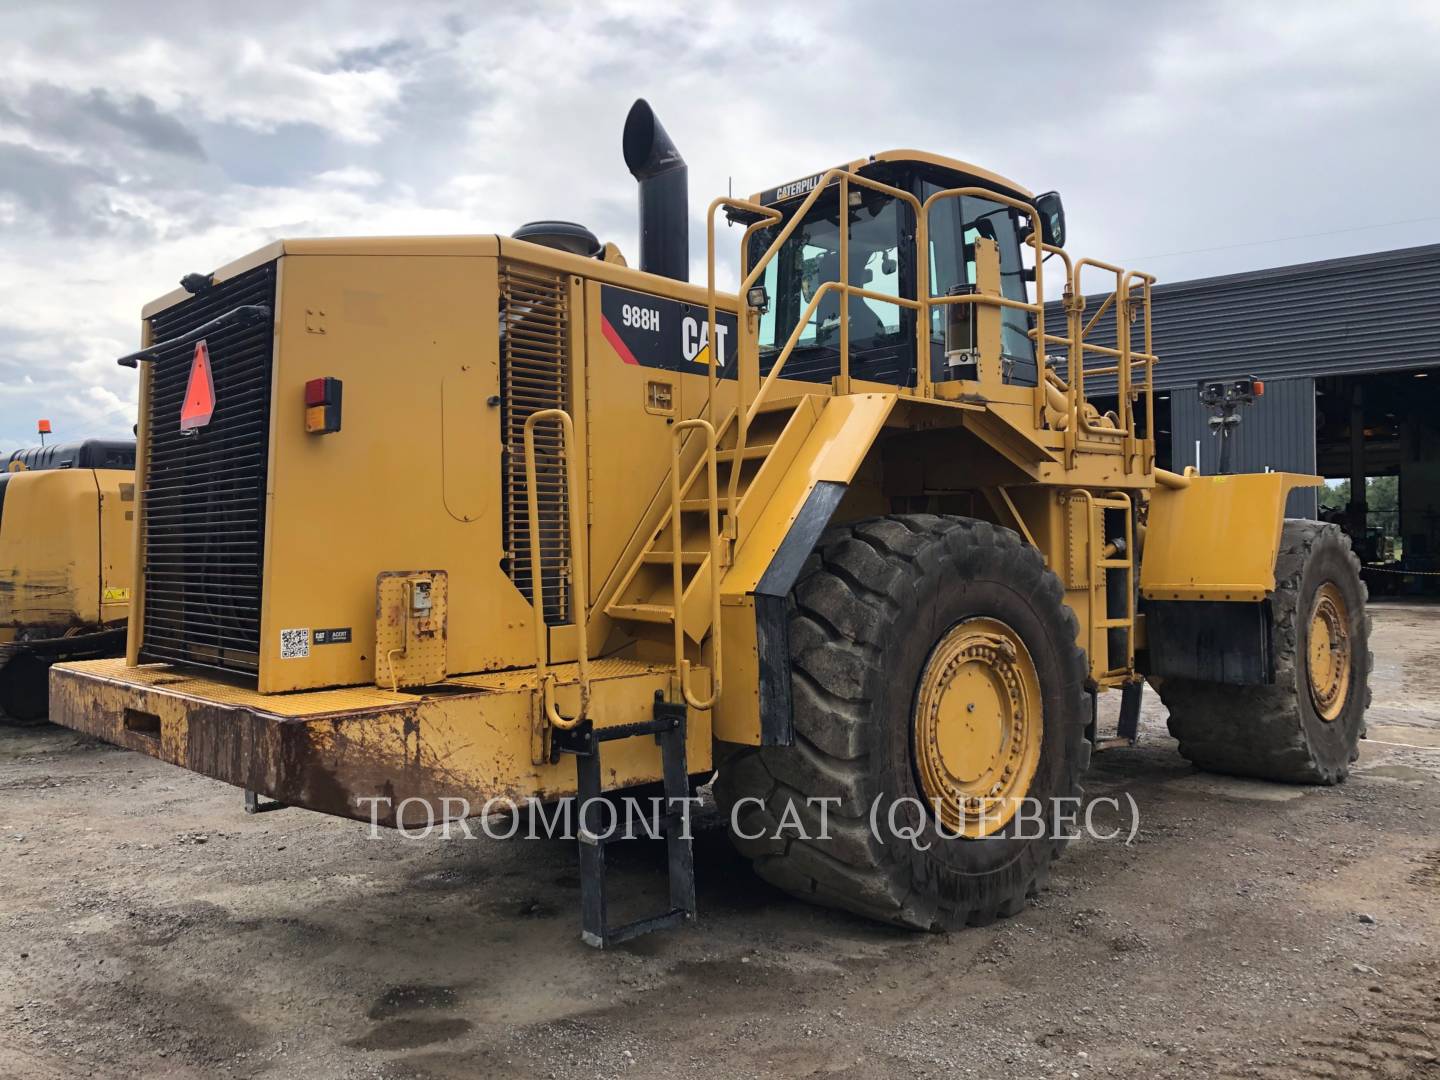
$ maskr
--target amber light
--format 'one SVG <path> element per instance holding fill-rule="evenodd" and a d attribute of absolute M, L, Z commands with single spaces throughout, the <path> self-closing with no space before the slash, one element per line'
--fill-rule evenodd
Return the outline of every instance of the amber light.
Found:
<path fill-rule="evenodd" d="M 305 428 L 308 433 L 323 434 L 338 432 L 341 428 L 342 381 L 338 379 L 326 377 L 307 381 L 304 388 L 305 410 Z"/>

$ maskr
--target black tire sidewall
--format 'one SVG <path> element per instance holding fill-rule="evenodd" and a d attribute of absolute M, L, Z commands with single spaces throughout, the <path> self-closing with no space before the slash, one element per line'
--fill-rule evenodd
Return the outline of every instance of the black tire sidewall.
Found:
<path fill-rule="evenodd" d="M 940 543 L 943 553 L 935 565 L 916 580 L 911 605 L 902 605 L 884 630 L 885 693 L 872 701 L 872 722 L 886 733 L 873 764 L 881 793 L 874 821 L 884 846 L 908 872 L 911 884 L 946 899 L 975 903 L 974 890 L 1003 894 L 1025 889 L 1054 855 L 1057 800 L 1074 799 L 1069 809 L 1078 811 L 1077 760 L 1084 724 L 1081 687 L 1074 659 L 1076 648 L 1061 601 L 1051 599 L 1060 587 L 1045 588 L 1046 571 L 1037 553 L 1009 533 L 1001 544 L 975 543 L 958 554 L 948 536 Z M 926 801 L 917 777 L 913 751 L 914 717 L 920 677 L 937 644 L 958 623 L 977 616 L 998 619 L 1018 633 L 1034 662 L 1041 692 L 1043 721 L 1041 753 L 1028 794 L 1043 810 L 1039 820 L 1013 820 L 991 837 L 974 840 L 940 834 L 930 813 L 918 818 L 914 803 L 896 808 L 895 821 L 921 830 L 911 841 L 889 834 L 890 808 L 897 799 Z M 1022 826 L 1032 838 L 1019 837 Z"/>
<path fill-rule="evenodd" d="M 1329 529 L 1321 532 L 1306 563 L 1298 588 L 1294 630 L 1295 649 L 1291 677 L 1301 723 L 1317 761 L 1335 767 L 1345 767 L 1352 760 L 1364 723 L 1369 655 L 1365 606 L 1367 598 L 1348 547 Z M 1318 591 L 1328 582 L 1337 586 L 1346 606 L 1347 627 L 1350 638 L 1350 676 L 1345 705 L 1335 719 L 1327 721 L 1318 714 L 1310 693 L 1309 654 L 1311 616 Z"/>

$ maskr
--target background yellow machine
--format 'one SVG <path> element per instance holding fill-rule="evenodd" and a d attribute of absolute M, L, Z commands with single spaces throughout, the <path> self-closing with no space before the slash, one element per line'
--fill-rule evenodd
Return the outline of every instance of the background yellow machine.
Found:
<path fill-rule="evenodd" d="M 57 660 L 123 655 L 133 561 L 135 443 L 89 440 L 14 451 L 0 476 L 0 711 L 13 720 L 39 720 L 46 716 L 48 667 Z"/>
<path fill-rule="evenodd" d="M 1185 754 L 1202 767 L 1325 784 L 1344 778 L 1362 728 L 1369 660 L 1363 586 L 1338 528 L 1282 519 L 1286 493 L 1312 476 L 1182 476 L 1155 468 L 1149 275 L 1066 255 L 1061 201 L 959 161 L 911 150 L 888 151 L 708 208 L 708 285 L 690 285 L 684 162 L 647 105 L 638 101 L 625 124 L 624 159 L 640 182 L 641 268 L 579 226 L 544 221 L 507 236 L 279 241 L 147 306 L 145 348 L 121 362 L 141 368 L 140 515 L 128 657 L 53 669 L 56 720 L 291 805 L 394 824 L 422 822 L 448 799 L 555 799 L 662 781 L 670 797 L 717 768 L 716 796 L 760 875 L 798 896 L 918 929 L 979 923 L 1015 912 L 1046 877 L 1095 744 L 1095 695 L 1124 688 L 1120 741 L 1133 739 L 1143 679 L 1159 683 Z M 671 907 L 651 920 L 609 925 L 599 816 L 585 811 L 580 824 L 583 938 L 598 946 L 694 915 L 692 856 L 677 813 L 666 818 Z M 743 281 L 734 295 L 715 291 L 716 227 L 723 211 Z M 1119 390 L 1115 412 L 1089 406 L 1085 382 L 1100 377 Z M 1059 276 L 1066 317 L 1046 319 L 1045 282 Z M 1112 314 L 1121 331 L 1106 344 L 1094 329 Z M 1089 281 L 1105 282 L 1103 303 L 1083 300 Z"/>

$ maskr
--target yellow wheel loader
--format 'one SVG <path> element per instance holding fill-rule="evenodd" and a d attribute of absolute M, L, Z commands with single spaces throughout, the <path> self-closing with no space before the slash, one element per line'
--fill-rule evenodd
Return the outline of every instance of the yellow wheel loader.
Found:
<path fill-rule="evenodd" d="M 48 667 L 57 660 L 123 656 L 133 560 L 134 475 L 135 443 L 93 439 L 78 443 L 46 445 L 12 452 L 0 477 L 0 712 L 11 721 L 37 721 L 47 717 Z"/>
<path fill-rule="evenodd" d="M 914 929 L 978 924 L 1019 911 L 1064 845 L 1092 748 L 1134 739 L 1143 682 L 1160 684 L 1184 752 L 1202 767 L 1322 784 L 1344 778 L 1363 725 L 1369 659 L 1364 586 L 1338 529 L 1283 519 L 1287 492 L 1319 478 L 1284 474 L 1201 476 L 1156 468 L 1149 275 L 1065 253 L 1062 201 L 962 161 L 914 150 L 883 151 L 707 208 L 707 281 L 691 284 L 684 160 L 643 100 L 625 121 L 623 157 L 640 186 L 640 267 L 579 225 L 539 221 L 509 236 L 284 240 L 204 274 L 144 308 L 144 347 L 121 362 L 141 372 L 135 596 L 125 659 L 62 664 L 51 671 L 57 721 L 245 789 L 251 809 L 285 804 L 404 828 L 526 802 L 577 807 L 583 940 L 600 947 L 696 914 L 685 801 L 689 781 L 710 775 L 737 842 L 762 877 L 799 897 Z M 614 925 L 604 877 L 612 792 L 660 783 L 668 799 L 657 829 L 669 846 L 670 904 L 651 918 Z M 1095 698 L 1122 692 L 1120 732 L 1106 740 L 1095 729 Z M 715 287 L 722 245 L 741 281 L 733 294 Z M 1087 384 L 1115 397 L 1107 412 L 1089 404 Z"/>

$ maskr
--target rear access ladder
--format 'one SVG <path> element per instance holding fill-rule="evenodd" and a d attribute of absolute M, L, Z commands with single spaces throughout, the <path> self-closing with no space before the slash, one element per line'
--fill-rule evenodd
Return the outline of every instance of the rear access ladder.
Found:
<path fill-rule="evenodd" d="M 577 505 L 582 471 L 571 417 L 561 409 L 546 409 L 530 414 L 524 428 L 527 506 L 530 522 L 531 566 L 541 566 L 534 430 L 539 421 L 558 422 L 562 437 L 560 447 L 568 475 L 567 500 L 580 696 L 576 716 L 562 716 L 555 700 L 554 680 L 548 668 L 548 629 L 544 620 L 543 575 L 534 574 L 532 607 L 536 647 L 537 705 L 552 728 L 550 758 L 557 761 L 564 752 L 574 755 L 577 769 L 578 837 L 582 903 L 582 941 L 599 949 L 694 918 L 696 908 L 693 857 L 689 829 L 689 782 L 686 749 L 686 703 L 666 703 L 658 690 L 651 720 L 598 728 L 587 714 L 591 700 L 585 628 L 588 624 L 586 530 Z M 670 905 L 666 912 L 618 926 L 609 925 L 605 847 L 620 826 L 614 804 L 604 798 L 600 755 L 602 743 L 647 735 L 655 738 L 661 749 L 665 812 L 658 817 L 667 844 Z M 677 669 L 688 700 L 687 666 Z M 712 430 L 709 452 L 713 489 L 714 447 Z M 599 825 L 606 814 L 607 826 Z"/>

